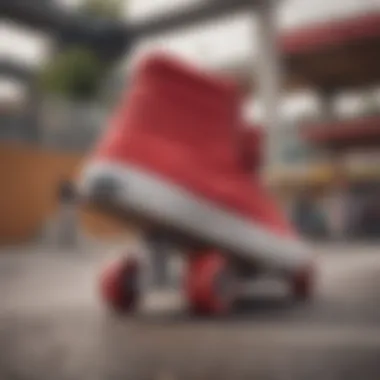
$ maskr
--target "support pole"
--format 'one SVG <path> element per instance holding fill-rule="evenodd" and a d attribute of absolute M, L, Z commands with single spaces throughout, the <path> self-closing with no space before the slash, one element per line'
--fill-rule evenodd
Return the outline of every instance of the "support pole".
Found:
<path fill-rule="evenodd" d="M 25 138 L 28 143 L 40 143 L 41 135 L 41 122 L 40 118 L 41 102 L 41 95 L 34 77 L 29 84 L 27 90 L 27 102 L 25 116 L 26 121 L 25 123 L 26 129 L 23 137 Z"/>
<path fill-rule="evenodd" d="M 258 48 L 258 72 L 255 73 L 258 81 L 260 97 L 262 100 L 264 121 L 264 125 L 266 129 L 266 143 L 264 147 L 264 155 L 265 169 L 271 171 L 279 162 L 279 151 L 281 146 L 280 135 L 278 131 L 280 124 L 279 102 L 280 98 L 280 72 L 279 57 L 277 45 L 277 30 L 276 7 L 277 1 L 267 0 L 254 10 L 257 15 L 257 28 Z"/>
<path fill-rule="evenodd" d="M 153 234 L 148 237 L 148 241 L 149 249 L 151 254 L 152 274 L 152 282 L 154 287 L 159 288 L 164 288 L 168 286 L 169 280 L 169 264 L 170 256 L 167 252 L 171 249 L 167 239 L 163 235 L 157 234 Z"/>
<path fill-rule="evenodd" d="M 327 121 L 331 121 L 334 117 L 333 103 L 334 97 L 336 93 L 335 91 L 330 89 L 324 88 L 325 89 L 321 89 L 318 93 L 320 109 L 321 115 L 323 119 Z"/>

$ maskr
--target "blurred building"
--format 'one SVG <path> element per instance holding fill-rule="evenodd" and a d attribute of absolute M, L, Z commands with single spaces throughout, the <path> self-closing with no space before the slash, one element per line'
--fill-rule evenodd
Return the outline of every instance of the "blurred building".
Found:
<path fill-rule="evenodd" d="M 379 128 L 377 116 L 379 105 L 376 86 L 379 82 L 380 52 L 380 4 L 371 0 L 346 0 L 344 4 L 326 0 L 284 0 L 279 15 L 279 23 L 282 31 L 280 39 L 285 87 L 287 91 L 283 101 L 283 126 L 279 131 L 278 164 L 269 177 L 300 228 L 307 234 L 336 237 L 372 234 L 371 227 L 380 224 L 373 211 L 378 207 L 379 191 L 375 185 L 379 179 L 379 166 L 375 164 L 379 150 Z M 47 0 L 24 2 L 27 8 L 18 8 L 18 13 L 11 16 L 9 6 L 6 22 L 7 28 L 14 31 L 8 35 L 8 45 L 20 45 L 20 50 L 29 51 L 28 59 L 20 54 L 0 63 L 0 75 L 24 84 L 17 102 L 23 106 L 12 112 L 5 102 L 1 113 L 0 176 L 7 179 L 0 200 L 2 215 L 13 215 L 0 221 L 0 238 L 26 239 L 36 233 L 47 216 L 55 208 L 56 191 L 62 179 L 74 176 L 86 151 L 90 148 L 103 127 L 108 105 L 101 108 L 89 105 L 67 104 L 43 97 L 39 92 L 32 74 L 38 72 L 39 67 L 50 58 L 58 46 L 69 43 L 84 42 L 119 61 L 119 68 L 106 87 L 106 97 L 114 99 L 124 86 L 127 69 L 139 54 L 153 48 L 171 51 L 200 66 L 235 75 L 251 84 L 254 96 L 247 101 L 247 117 L 260 123 L 260 100 L 255 90 L 256 68 L 258 49 L 255 41 L 256 25 L 250 14 L 234 14 L 193 29 L 180 28 L 174 33 L 142 38 L 133 55 L 127 54 L 122 58 L 127 29 L 125 25 L 95 24 L 63 7 L 64 3 L 75 4 L 79 1 Z M 130 20 L 142 22 L 151 16 L 158 16 L 195 1 L 135 0 L 128 2 Z M 35 39 L 23 45 L 16 32 L 19 28 L 25 36 Z M 20 0 L 5 0 L 10 4 Z M 29 197 L 23 195 L 27 190 Z"/>
<path fill-rule="evenodd" d="M 305 88 L 313 90 L 316 104 L 304 118 L 295 122 L 293 136 L 284 137 L 284 163 L 273 179 L 278 187 L 288 191 L 290 206 L 298 223 L 305 230 L 310 222 L 310 233 L 322 233 L 334 238 L 365 238 L 380 236 L 380 212 L 379 208 L 380 194 L 380 73 L 378 69 L 380 62 L 380 13 L 357 16 L 300 29 L 282 36 L 281 42 L 284 54 L 284 68 L 286 85 L 289 91 Z"/>
<path fill-rule="evenodd" d="M 328 1 L 300 1 L 290 0 L 284 2 L 279 14 L 279 21 L 282 31 L 279 41 L 282 57 L 282 66 L 285 91 L 282 103 L 282 125 L 278 132 L 278 157 L 276 166 L 268 175 L 281 199 L 301 231 L 308 235 L 324 238 L 341 239 L 380 236 L 373 226 L 379 226 L 378 211 L 374 211 L 380 195 L 378 188 L 379 175 L 378 163 L 380 151 L 378 141 L 379 128 L 377 115 L 380 111 L 380 81 L 378 68 L 380 63 L 380 4 L 376 2 L 351 0 L 344 3 Z M 156 47 L 172 51 L 201 66 L 235 75 L 251 84 L 253 97 L 247 101 L 248 118 L 260 123 L 261 115 L 260 98 L 256 91 L 256 68 L 258 47 L 251 35 L 256 26 L 249 17 L 231 18 L 197 31 L 179 31 L 176 35 L 144 41 L 140 48 L 142 52 Z"/>

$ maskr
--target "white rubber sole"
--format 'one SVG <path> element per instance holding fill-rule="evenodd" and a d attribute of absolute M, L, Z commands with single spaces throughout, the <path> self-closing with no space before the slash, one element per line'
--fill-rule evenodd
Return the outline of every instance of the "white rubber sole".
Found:
<path fill-rule="evenodd" d="M 114 186 L 111 199 L 113 204 L 149 219 L 162 221 L 166 225 L 173 226 L 215 246 L 235 253 L 241 257 L 252 260 L 270 268 L 293 272 L 311 264 L 313 258 L 306 245 L 299 241 L 279 236 L 248 219 L 229 211 L 224 210 L 219 206 L 163 179 L 159 176 L 147 172 L 132 165 L 122 166 L 111 162 L 95 161 L 89 163 L 82 173 L 78 186 L 79 193 L 85 197 L 92 197 L 98 190 L 99 184 L 110 184 Z"/>

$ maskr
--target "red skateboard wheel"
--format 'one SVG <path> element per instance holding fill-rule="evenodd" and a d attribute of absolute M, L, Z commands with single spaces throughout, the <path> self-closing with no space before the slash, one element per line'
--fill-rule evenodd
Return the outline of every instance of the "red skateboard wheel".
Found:
<path fill-rule="evenodd" d="M 119 258 L 105 267 L 100 276 L 100 293 L 103 300 L 114 311 L 126 313 L 135 309 L 139 299 L 138 281 L 140 268 L 137 260 L 128 258 Z"/>
<path fill-rule="evenodd" d="M 313 267 L 307 267 L 295 273 L 291 279 L 291 291 L 294 298 L 301 301 L 305 301 L 311 299 L 313 296 L 315 288 L 315 271 Z"/>
<path fill-rule="evenodd" d="M 200 253 L 191 258 L 189 262 L 185 279 L 185 291 L 188 302 L 191 309 L 198 314 L 206 314 L 213 315 L 226 314 L 232 309 L 235 298 L 235 284 L 234 277 L 225 257 L 220 254 L 216 251 L 208 251 L 210 252 Z"/>

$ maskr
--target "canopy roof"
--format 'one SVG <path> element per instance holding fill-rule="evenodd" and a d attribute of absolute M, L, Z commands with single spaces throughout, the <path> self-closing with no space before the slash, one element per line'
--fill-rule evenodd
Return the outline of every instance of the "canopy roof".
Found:
<path fill-rule="evenodd" d="M 305 139 L 318 144 L 336 147 L 365 146 L 378 145 L 380 144 L 380 115 L 369 117 L 364 117 L 355 119 L 310 125 L 304 127 L 301 131 Z"/>
<path fill-rule="evenodd" d="M 296 90 L 302 88 L 315 88 L 330 91 L 336 91 L 362 87 L 380 81 L 380 21 L 380 12 L 351 17 L 346 19 L 325 22 L 284 32 L 280 37 L 279 42 L 282 55 L 285 85 L 288 90 Z M 252 66 L 248 61 L 232 67 L 227 67 L 226 70 L 247 81 L 252 77 Z M 255 86 L 255 79 L 252 84 Z"/>

